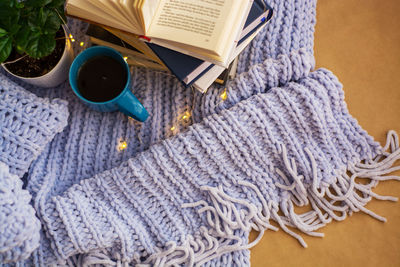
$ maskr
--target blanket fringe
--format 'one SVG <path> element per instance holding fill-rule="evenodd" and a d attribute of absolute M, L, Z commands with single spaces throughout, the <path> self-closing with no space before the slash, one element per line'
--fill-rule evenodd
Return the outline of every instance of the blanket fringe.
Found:
<path fill-rule="evenodd" d="M 285 146 L 281 147 L 282 155 L 286 170 L 290 177 L 286 176 L 282 170 L 276 169 L 278 175 L 283 183 L 276 182 L 276 186 L 281 189 L 281 196 L 282 200 L 278 203 L 266 199 L 256 185 L 247 181 L 237 181 L 237 184 L 248 189 L 256 195 L 261 204 L 257 206 L 249 201 L 232 197 L 225 192 L 222 185 L 216 187 L 204 186 L 200 188 L 209 194 L 209 202 L 203 200 L 193 203 L 184 203 L 181 208 L 197 208 L 198 214 L 204 214 L 209 227 L 200 227 L 198 235 L 182 237 L 181 246 L 174 242 L 167 242 L 164 248 L 149 256 L 144 263 L 135 266 L 198 266 L 228 252 L 251 248 L 259 242 L 265 230 L 270 229 L 277 232 L 278 228 L 270 224 L 270 220 L 275 221 L 281 229 L 298 240 L 303 247 L 308 247 L 301 236 L 289 228 L 294 228 L 310 236 L 323 237 L 323 233 L 315 232 L 333 220 L 341 221 L 353 213 L 361 211 L 385 223 L 385 218 L 364 207 L 373 198 L 381 200 L 398 201 L 396 197 L 379 195 L 371 191 L 380 181 L 391 180 L 400 180 L 399 176 L 387 175 L 400 169 L 400 166 L 392 166 L 400 157 L 399 138 L 395 131 L 389 131 L 387 136 L 386 145 L 382 149 L 382 153 L 374 159 L 348 166 L 347 170 L 343 173 L 338 175 L 332 184 L 318 183 L 317 176 L 317 164 L 311 152 L 306 147 L 305 152 L 309 157 L 313 174 L 312 184 L 306 186 L 303 182 L 304 176 L 298 174 L 294 159 L 289 160 Z M 125 266 L 121 261 L 115 262 L 110 262 L 106 255 L 92 255 L 85 262 L 102 264 L 112 266 Z M 239 231 L 248 232 L 252 230 L 258 231 L 259 235 L 253 242 L 249 243 L 236 235 Z M 311 210 L 301 214 L 295 213 L 295 206 L 304 206 L 310 204 Z M 367 183 L 357 183 L 355 178 L 362 178 L 367 179 Z M 284 215 L 279 215 L 279 211 Z"/>

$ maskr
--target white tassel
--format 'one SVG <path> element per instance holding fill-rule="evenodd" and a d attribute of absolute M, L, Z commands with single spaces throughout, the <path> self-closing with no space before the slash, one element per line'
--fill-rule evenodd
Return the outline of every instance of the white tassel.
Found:
<path fill-rule="evenodd" d="M 311 162 L 311 166 L 313 174 L 313 178 L 312 189 L 315 195 L 316 195 L 321 198 L 324 197 L 325 193 L 325 188 L 321 188 L 321 192 L 318 191 L 318 184 L 317 169 L 317 165 L 315 159 L 312 154 L 310 150 L 306 147 L 304 150 L 307 154 Z"/>
<path fill-rule="evenodd" d="M 188 267 L 195 266 L 200 266 L 204 263 L 231 251 L 235 251 L 248 248 L 248 247 L 239 237 L 233 236 L 226 238 L 220 238 L 216 237 L 217 233 L 213 232 L 212 229 L 208 229 L 204 227 L 201 227 L 199 236 L 195 238 L 189 234 L 181 246 L 177 246 L 175 242 L 167 242 L 166 247 L 168 248 L 163 251 L 158 252 L 148 257 L 145 263 L 150 263 L 154 266 L 179 266 L 183 265 Z"/>
<path fill-rule="evenodd" d="M 400 177 L 385 175 L 400 169 L 400 166 L 393 167 L 393 163 L 400 158 L 399 138 L 394 131 L 389 131 L 386 144 L 381 154 L 374 159 L 348 167 L 349 175 L 345 172 L 337 176 L 335 181 L 329 185 L 319 181 L 317 174 L 317 164 L 310 150 L 305 147 L 305 152 L 310 160 L 312 175 L 311 179 L 312 183 L 307 188 L 302 181 L 307 178 L 297 172 L 297 168 L 293 159 L 289 160 L 285 146 L 281 145 L 279 149 L 282 153 L 284 165 L 292 180 L 292 184 L 283 170 L 275 169 L 282 182 L 276 182 L 276 187 L 282 190 L 280 204 L 271 200 L 267 200 L 256 185 L 247 181 L 237 181 L 237 184 L 250 190 L 256 195 L 260 202 L 259 207 L 247 200 L 235 198 L 224 192 L 222 185 L 216 187 L 204 186 L 200 188 L 208 193 L 210 201 L 203 200 L 192 203 L 184 203 L 181 208 L 197 208 L 199 215 L 204 213 L 209 228 L 202 226 L 199 230 L 199 234 L 195 236 L 188 235 L 181 239 L 181 246 L 172 241 L 166 243 L 164 248 L 149 256 L 143 264 L 155 266 L 199 266 L 206 262 L 229 252 L 250 248 L 258 243 L 266 229 L 279 230 L 269 223 L 270 219 L 276 221 L 282 230 L 297 239 L 302 246 L 307 247 L 307 245 L 301 236 L 293 231 L 289 227 L 296 228 L 308 235 L 322 237 L 324 233 L 314 232 L 333 220 L 341 221 L 354 212 L 362 211 L 381 221 L 387 220 L 364 207 L 373 197 L 380 200 L 398 201 L 396 197 L 379 195 L 371 191 L 380 181 L 389 180 L 400 180 Z M 101 252 L 93 252 L 78 260 L 85 266 L 99 264 L 110 266 L 127 266 L 127 262 L 113 261 Z M 249 244 L 234 234 L 238 231 L 249 232 L 254 229 L 260 233 L 255 240 Z M 310 204 L 312 209 L 302 214 L 295 214 L 294 205 L 304 206 Z M 367 184 L 358 184 L 355 178 L 366 178 L 372 180 Z M 279 209 L 283 213 L 283 217 L 278 214 Z"/>
<path fill-rule="evenodd" d="M 120 255 L 116 255 L 117 257 L 115 260 L 111 259 L 107 252 L 102 250 L 94 250 L 96 251 L 91 251 L 85 254 L 81 254 L 77 257 L 77 261 L 74 266 L 84 267 L 95 266 L 99 266 L 97 265 L 110 267 L 112 266 L 119 267 L 129 267 L 129 262 L 120 260 Z"/>
<path fill-rule="evenodd" d="M 379 195 L 371 191 L 381 180 L 400 180 L 399 176 L 383 176 L 400 169 L 400 166 L 392 167 L 393 163 L 400 158 L 399 139 L 395 131 L 389 131 L 386 145 L 382 150 L 382 155 L 377 155 L 378 160 L 372 160 L 367 163 L 359 163 L 354 166 L 349 166 L 348 170 L 352 173 L 350 177 L 345 173 L 338 175 L 335 182 L 328 187 L 325 183 L 319 182 L 317 172 L 317 164 L 309 148 L 304 149 L 310 161 L 312 173 L 312 184 L 307 190 L 303 183 L 304 177 L 298 173 L 294 159 L 289 160 L 286 147 L 281 144 L 280 149 L 286 170 L 290 175 L 293 181 L 292 183 L 282 170 L 276 168 L 276 172 L 284 183 L 276 182 L 275 185 L 283 191 L 279 208 L 285 216 L 279 216 L 277 204 L 268 203 L 256 186 L 246 181 L 238 181 L 239 185 L 245 186 L 254 191 L 262 203 L 262 210 L 257 211 L 257 207 L 249 202 L 232 198 L 224 192 L 222 186 L 215 188 L 205 186 L 201 189 L 209 192 L 212 204 L 210 206 L 205 200 L 190 204 L 184 204 L 183 207 L 194 207 L 203 206 L 197 212 L 207 212 L 207 221 L 216 231 L 219 235 L 224 234 L 231 235 L 236 228 L 248 232 L 250 228 L 259 231 L 266 229 L 267 224 L 270 228 L 269 219 L 275 220 L 283 230 L 294 237 L 305 247 L 307 246 L 301 236 L 291 231 L 288 227 L 294 227 L 309 235 L 323 237 L 322 233 L 314 232 L 333 220 L 342 221 L 350 214 L 361 211 L 381 221 L 386 221 L 386 219 L 363 207 L 373 198 L 381 200 L 398 201 L 396 197 Z M 293 203 L 299 206 L 303 206 L 310 203 L 313 210 L 299 215 L 295 213 Z M 369 184 L 358 184 L 355 178 L 367 178 L 372 180 Z M 385 152 L 390 148 L 392 152 Z M 264 217 L 263 213 L 269 215 Z M 357 192 L 362 193 L 361 197 Z M 325 198 L 325 194 L 329 199 Z"/>

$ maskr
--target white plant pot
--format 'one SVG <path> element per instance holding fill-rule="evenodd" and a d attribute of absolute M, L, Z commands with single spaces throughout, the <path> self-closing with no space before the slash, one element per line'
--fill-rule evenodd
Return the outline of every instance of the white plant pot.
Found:
<path fill-rule="evenodd" d="M 66 33 L 66 30 L 63 24 L 63 28 L 65 36 L 65 46 L 63 54 L 61 58 L 55 67 L 49 72 L 42 76 L 29 78 L 20 76 L 14 74 L 8 70 L 5 64 L 1 64 L 4 69 L 10 74 L 15 77 L 23 81 L 36 86 L 49 88 L 54 87 L 60 84 L 66 80 L 68 76 L 70 66 L 74 58 L 74 54 L 72 46 L 70 41 Z"/>

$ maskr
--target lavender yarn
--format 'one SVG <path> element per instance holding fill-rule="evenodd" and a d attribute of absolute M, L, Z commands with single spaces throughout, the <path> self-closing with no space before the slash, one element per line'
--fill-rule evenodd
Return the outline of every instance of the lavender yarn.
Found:
<path fill-rule="evenodd" d="M 41 226 L 33 208 L 30 204 L 31 196 L 27 190 L 23 190 L 21 177 L 28 169 L 31 163 L 42 151 L 57 133 L 61 132 L 66 125 L 68 116 L 67 104 L 64 100 L 56 99 L 52 100 L 40 98 L 6 79 L 0 79 L 0 86 L 0 262 L 12 262 L 25 259 L 39 246 L 39 233 Z"/>
<path fill-rule="evenodd" d="M 98 113 L 85 106 L 72 94 L 67 83 L 49 91 L 23 85 L 35 94 L 52 99 L 59 98 L 68 101 L 70 116 L 63 132 L 57 135 L 33 163 L 29 170 L 27 190 L 32 194 L 33 205 L 42 224 L 39 247 L 28 260 L 18 262 L 18 266 L 46 266 L 50 265 L 87 266 L 95 265 L 110 266 L 190 266 L 194 265 L 215 266 L 250 266 L 249 248 L 256 243 L 266 229 L 278 230 L 268 221 L 275 220 L 284 231 L 296 238 L 305 246 L 301 236 L 291 231 L 288 227 L 294 227 L 309 235 L 321 236 L 316 230 L 332 220 L 342 220 L 352 212 L 363 211 L 380 220 L 385 219 L 363 208 L 372 197 L 380 197 L 371 191 L 377 180 L 363 186 L 355 183 L 347 172 L 366 177 L 381 177 L 389 171 L 400 150 L 394 133 L 389 134 L 388 146 L 382 147 L 369 136 L 348 113 L 340 83 L 328 70 L 314 71 L 313 39 L 316 0 L 271 0 L 270 4 L 274 10 L 274 18 L 241 55 L 238 68 L 238 75 L 226 88 L 229 97 L 224 101 L 219 97 L 225 88 L 215 86 L 205 95 L 183 88 L 177 80 L 166 73 L 132 67 L 133 91 L 150 113 L 150 119 L 142 124 L 129 119 L 121 113 Z M 71 19 L 70 25 L 76 40 L 86 41 L 82 35 L 86 25 Z M 293 206 L 311 204 L 314 210 L 300 215 L 294 213 Z M 247 237 L 252 228 L 262 233 L 255 242 L 248 244 Z M 333 203 L 324 201 L 324 194 L 330 194 Z M 126 149 L 117 149 L 122 140 L 127 143 Z M 0 81 L 10 79 L 0 73 Z M 355 193 L 355 188 L 363 192 L 361 196 Z M 75 44 L 76 53 L 83 48 Z"/>
<path fill-rule="evenodd" d="M 1 75 L 0 84 L 0 160 L 5 163 L 10 167 L 10 172 L 20 177 L 27 171 L 32 161 L 35 160 L 47 144 L 53 139 L 54 135 L 62 131 L 67 124 L 68 113 L 66 101 L 59 99 L 50 100 L 40 98 L 7 79 Z"/>
<path fill-rule="evenodd" d="M 73 258 L 73 264 L 147 264 L 151 266 L 192 265 L 201 265 L 216 258 L 221 265 L 221 256 L 227 251 L 240 251 L 249 246 L 241 234 L 254 229 L 262 232 L 267 229 L 277 229 L 268 222 L 273 220 L 306 247 L 304 240 L 286 226 L 294 226 L 308 235 L 322 236 L 316 230 L 332 220 L 341 220 L 353 212 L 360 210 L 371 195 L 371 186 L 355 185 L 365 195 L 361 197 L 351 190 L 352 185 L 346 177 L 347 169 L 370 178 L 380 167 L 372 163 L 363 170 L 364 166 L 358 164 L 364 161 L 372 161 L 377 156 L 383 154 L 382 147 L 369 136 L 349 114 L 343 100 L 344 95 L 339 82 L 330 72 L 321 69 L 300 80 L 281 88 L 273 88 L 269 92 L 255 95 L 218 114 L 210 115 L 201 122 L 190 126 L 186 132 L 156 144 L 116 167 L 79 182 L 61 194 L 47 201 L 38 212 L 44 221 L 54 255 L 43 250 L 46 261 L 54 264 L 63 259 Z M 313 212 L 299 215 L 293 212 L 293 203 L 306 202 L 308 194 L 316 206 Z M 336 201 L 327 209 L 320 191 L 335 190 L 337 185 L 337 194 L 331 197 Z M 370 215 L 378 219 L 383 219 L 369 211 Z M 348 196 L 343 196 L 348 189 L 352 193 Z M 231 259 L 235 265 L 244 264 Z M 280 209 L 285 216 L 278 215 Z M 400 151 L 397 144 L 395 150 Z"/>
<path fill-rule="evenodd" d="M 22 181 L 15 175 L 10 173 L 7 165 L 1 162 L 0 163 L 0 262 L 5 263 L 26 259 L 39 245 L 40 235 L 39 237 L 40 222 L 35 215 L 35 211 L 30 204 L 31 197 L 28 191 L 22 189 Z"/>
<path fill-rule="evenodd" d="M 188 126 L 217 111 L 231 106 L 257 92 L 265 92 L 270 88 L 306 76 L 313 67 L 312 47 L 315 18 L 315 0 L 292 1 L 290 19 L 286 18 L 281 10 L 288 7 L 282 6 L 283 1 L 270 1 L 269 3 L 276 13 L 273 20 L 242 54 L 239 64 L 238 74 L 242 73 L 240 80 L 254 85 L 251 91 L 241 90 L 239 95 L 230 94 L 226 102 L 221 103 L 219 96 L 224 88 L 212 87 L 206 96 L 183 88 L 175 78 L 166 74 L 137 68 L 132 69 L 133 77 L 133 91 L 151 114 L 149 120 L 143 124 L 139 124 L 118 113 L 103 114 L 94 112 L 83 105 L 73 95 L 68 85 L 62 85 L 52 90 L 45 90 L 24 84 L 22 85 L 39 96 L 53 98 L 61 98 L 68 101 L 71 114 L 68 125 L 62 134 L 56 137 L 30 169 L 27 188 L 33 196 L 34 207 L 38 211 L 43 203 L 52 197 L 60 194 L 83 179 L 92 177 L 96 174 L 119 165 L 139 152 L 148 149 L 151 145 L 178 134 L 187 130 Z M 249 266 L 249 250 L 242 251 L 227 253 L 208 264 L 216 265 L 219 261 L 225 265 Z M 45 265 L 44 255 L 52 251 L 47 236 L 43 231 L 41 245 L 26 264 L 40 266 Z M 87 42 L 83 35 L 86 25 L 74 20 L 70 20 L 70 28 L 76 40 Z M 266 82 L 260 87 L 251 80 L 254 74 L 263 76 Z M 246 73 L 247 68 L 256 63 L 263 63 L 265 68 L 255 66 L 252 73 Z M 116 150 L 121 140 L 127 141 L 127 149 L 120 151 Z M 307 31 L 307 41 L 300 44 L 298 36 L 302 36 Z M 190 112 L 191 116 L 187 121 L 179 118 L 186 112 Z M 285 37 L 286 41 L 282 42 L 282 36 L 291 36 L 294 31 L 295 39 Z M 75 43 L 76 54 L 83 48 Z M 240 233 L 241 238 L 247 241 L 247 233 Z M 306 9 L 306 15 L 293 15 L 299 13 Z M 231 88 L 242 87 L 233 84 Z M 2 76 L 1 80 L 10 78 Z M 175 130 L 171 131 L 173 125 Z"/>

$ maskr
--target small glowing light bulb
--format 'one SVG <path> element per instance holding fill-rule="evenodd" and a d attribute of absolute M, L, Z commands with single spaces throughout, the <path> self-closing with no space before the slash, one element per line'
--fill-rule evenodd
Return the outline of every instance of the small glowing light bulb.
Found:
<path fill-rule="evenodd" d="M 221 93 L 220 97 L 224 102 L 226 100 L 228 96 L 227 94 L 227 90 L 226 87 L 222 93 Z"/>
<path fill-rule="evenodd" d="M 172 131 L 173 131 L 177 128 L 174 126 L 173 126 L 169 129 Z"/>
<path fill-rule="evenodd" d="M 126 61 L 128 60 L 128 57 L 127 58 L 126 56 L 122 58 Z"/>
<path fill-rule="evenodd" d="M 187 110 L 183 115 L 182 118 L 182 120 L 186 120 L 190 118 L 190 114 Z"/>
<path fill-rule="evenodd" d="M 80 42 L 80 45 L 81 47 L 84 46 L 84 42 Z"/>
<path fill-rule="evenodd" d="M 73 38 L 72 37 L 71 42 L 75 42 L 75 39 Z"/>
<path fill-rule="evenodd" d="M 121 142 L 120 143 L 118 149 L 121 151 L 127 148 L 127 142 L 123 141 Z"/>
<path fill-rule="evenodd" d="M 69 38 L 72 39 L 73 38 L 72 34 L 69 34 Z"/>

